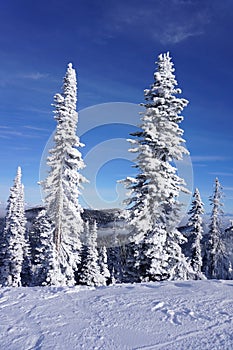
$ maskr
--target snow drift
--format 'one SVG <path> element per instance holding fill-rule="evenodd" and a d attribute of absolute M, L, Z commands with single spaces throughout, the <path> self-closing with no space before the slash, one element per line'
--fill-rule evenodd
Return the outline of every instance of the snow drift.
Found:
<path fill-rule="evenodd" d="M 0 306 L 1 310 L 0 331 L 0 349 L 9 350 L 54 350 L 75 349 L 92 350 L 96 349 L 111 350 L 188 349 L 222 349 L 233 349 L 233 281 L 213 281 L 185 281 L 117 285 L 95 289 L 88 287 L 56 288 L 46 287 L 24 288 L 1 288 L 0 293 Z"/>

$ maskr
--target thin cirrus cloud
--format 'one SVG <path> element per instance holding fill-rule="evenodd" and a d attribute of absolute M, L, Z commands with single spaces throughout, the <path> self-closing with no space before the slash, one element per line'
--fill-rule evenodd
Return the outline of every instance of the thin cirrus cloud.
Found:
<path fill-rule="evenodd" d="M 47 114 L 45 115 L 51 114 L 51 112 L 48 108 L 48 110 L 39 108 L 32 107 L 28 107 L 29 106 L 25 107 L 21 107 L 19 109 L 21 110 L 19 111 L 28 112 L 40 114 Z"/>
<path fill-rule="evenodd" d="M 3 88 L 7 87 L 8 86 L 12 86 L 16 87 L 20 85 L 24 85 L 27 82 L 28 85 L 28 81 L 35 82 L 43 81 L 44 80 L 50 78 L 51 80 L 51 77 L 46 73 L 35 72 L 31 72 L 29 73 L 22 73 L 11 75 L 4 76 L 4 74 L 2 74 L 0 82 L 0 87 Z"/>
<path fill-rule="evenodd" d="M 23 79 L 27 79 L 36 81 L 47 78 L 48 76 L 48 74 L 44 73 L 36 72 L 33 72 L 29 73 L 21 74 L 20 73 L 19 78 Z"/>
<path fill-rule="evenodd" d="M 161 43 L 166 44 L 176 44 L 185 40 L 191 37 L 202 35 L 204 32 L 203 30 L 199 30 L 194 28 L 193 29 L 188 26 L 178 26 L 174 25 L 172 26 L 171 26 L 164 31 L 160 37 L 157 36 L 159 35 L 155 36 L 158 37 Z"/>
<path fill-rule="evenodd" d="M 169 7 L 166 1 L 145 9 L 145 6 L 140 3 L 133 7 L 125 5 L 122 9 L 123 5 L 116 2 L 113 6 L 104 13 L 104 27 L 102 31 L 97 33 L 107 40 L 111 39 L 120 34 L 128 35 L 128 36 L 142 33 L 152 40 L 155 40 L 165 45 L 168 44 L 176 44 L 182 42 L 190 37 L 199 36 L 205 33 L 206 27 L 211 21 L 208 5 L 194 6 L 192 1 L 187 2 L 181 1 L 178 7 L 175 1 L 169 2 Z"/>
<path fill-rule="evenodd" d="M 14 138 L 15 140 L 15 137 L 32 138 L 38 138 L 41 136 L 37 135 L 33 134 L 34 135 L 30 134 L 27 134 L 21 131 L 11 130 L 1 130 L 0 133 L 0 138 L 9 139 Z"/>
<path fill-rule="evenodd" d="M 29 147 L 25 147 L 17 146 L 13 147 L 13 146 L 8 148 L 11 150 L 18 151 L 29 151 L 32 149 Z"/>
<path fill-rule="evenodd" d="M 224 191 L 233 191 L 233 187 L 225 187 L 224 185 Z M 229 198 L 229 197 L 228 196 L 228 198 Z"/>
<path fill-rule="evenodd" d="M 9 129 L 11 127 L 7 126 L 0 125 L 0 129 Z"/>
<path fill-rule="evenodd" d="M 221 156 L 211 156 L 205 155 L 207 156 L 191 156 L 192 161 L 195 162 L 208 162 L 221 161 L 225 161 L 230 159 L 229 157 Z"/>
<path fill-rule="evenodd" d="M 20 132 L 12 130 L 2 130 L 0 134 L 0 137 L 8 137 L 13 136 L 11 137 L 18 136 L 23 136 L 22 132 Z"/>
<path fill-rule="evenodd" d="M 232 173 L 228 172 L 211 172 L 208 174 L 219 176 L 227 176 L 225 177 L 229 176 L 229 177 L 233 176 L 233 171 Z"/>
<path fill-rule="evenodd" d="M 34 131 L 50 132 L 51 132 L 51 130 L 47 128 L 43 128 L 29 125 L 25 125 L 24 128 Z"/>
<path fill-rule="evenodd" d="M 199 36 L 204 34 L 206 27 L 210 22 L 210 18 L 206 10 L 204 8 L 203 10 L 193 11 L 187 11 L 187 16 L 184 16 L 181 21 L 167 18 L 167 26 L 161 26 L 161 33 L 157 32 L 154 36 L 163 44 L 177 44 L 191 37 Z"/>

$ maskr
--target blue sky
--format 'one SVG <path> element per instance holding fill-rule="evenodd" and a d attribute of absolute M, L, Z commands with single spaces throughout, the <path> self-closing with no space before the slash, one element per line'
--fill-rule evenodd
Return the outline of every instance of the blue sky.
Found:
<path fill-rule="evenodd" d="M 233 28 L 233 2 L 229 0 L 220 1 L 214 0 L 130 0 L 120 1 L 104 0 L 100 1 L 80 0 L 55 1 L 51 0 L 37 2 L 23 0 L 1 1 L 0 8 L 0 160 L 1 164 L 0 183 L 0 202 L 5 203 L 18 165 L 22 166 L 27 201 L 31 206 L 40 202 L 40 192 L 37 183 L 39 176 L 39 165 L 44 147 L 55 127 L 52 110 L 53 95 L 60 91 L 67 63 L 71 61 L 77 70 L 79 86 L 78 105 L 79 110 L 95 105 L 110 102 L 124 102 L 136 104 L 143 102 L 143 90 L 153 82 L 154 62 L 159 53 L 169 51 L 175 64 L 177 80 L 183 91 L 183 96 L 191 102 L 183 112 L 185 119 L 181 127 L 186 131 L 184 135 L 192 158 L 194 173 L 194 186 L 198 186 L 208 211 L 208 198 L 212 191 L 214 178 L 218 176 L 225 189 L 225 211 L 233 213 L 233 170 L 232 137 L 233 123 L 232 113 L 233 107 L 232 89 L 233 73 L 233 49 L 231 43 Z M 97 184 L 106 201 L 115 197 L 115 180 L 123 177 L 132 172 L 129 162 L 116 160 L 103 166 L 97 180 Z M 84 141 L 89 148 L 111 138 L 125 138 L 132 127 L 122 126 L 98 127 L 83 136 Z"/>

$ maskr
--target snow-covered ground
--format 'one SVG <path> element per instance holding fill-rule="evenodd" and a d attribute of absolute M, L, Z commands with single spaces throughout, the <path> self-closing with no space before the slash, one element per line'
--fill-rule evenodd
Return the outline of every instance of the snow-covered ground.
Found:
<path fill-rule="evenodd" d="M 0 290 L 0 349 L 7 350 L 52 349 L 72 350 L 77 349 L 94 350 L 92 349 L 111 350 L 140 349 L 144 350 L 159 349 L 173 350 L 182 349 L 222 349 L 233 350 L 233 281 L 190 281 L 184 282 L 178 281 L 176 282 L 148 283 L 133 285 L 118 285 L 94 289 L 86 287 L 62 288 L 39 287 L 33 288 L 4 288 Z"/>

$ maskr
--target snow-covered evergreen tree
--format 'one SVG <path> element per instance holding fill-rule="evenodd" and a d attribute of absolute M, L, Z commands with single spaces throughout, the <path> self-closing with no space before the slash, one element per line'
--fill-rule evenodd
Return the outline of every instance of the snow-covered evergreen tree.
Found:
<path fill-rule="evenodd" d="M 222 200 L 222 187 L 217 177 L 214 185 L 214 193 L 210 199 L 210 203 L 212 207 L 209 229 L 209 236 L 206 248 L 204 260 L 204 272 L 207 278 L 214 279 L 229 279 L 230 272 L 229 271 L 230 267 L 230 263 L 222 237 L 222 233 L 221 220 L 220 218 L 223 213 L 222 208 L 223 205 Z"/>
<path fill-rule="evenodd" d="M 21 182 L 21 169 L 22 168 L 18 167 L 17 174 L 15 178 L 14 183 L 10 190 L 10 195 L 8 201 L 7 211 L 5 221 L 5 226 L 3 234 L 3 240 L 1 250 L 2 260 L 2 264 L 0 274 L 0 284 L 3 286 L 8 286 L 17 287 L 21 286 L 21 277 L 22 269 L 24 258 L 24 248 L 28 246 L 25 238 L 26 222 L 24 206 L 24 188 Z"/>
<path fill-rule="evenodd" d="M 189 101 L 175 96 L 182 91 L 176 87 L 177 83 L 175 78 L 173 65 L 169 53 L 159 55 L 157 63 L 157 71 L 154 75 L 154 82 L 150 89 L 145 90 L 145 112 L 141 120 L 140 131 L 132 134 L 136 138 L 129 140 L 134 147 L 129 150 L 138 154 L 135 161 L 138 172 L 136 178 L 128 177 L 123 181 L 129 190 L 129 197 L 126 202 L 130 210 L 129 223 L 133 234 L 135 265 L 142 279 L 156 280 L 173 279 L 184 279 L 191 278 L 193 271 L 182 253 L 180 245 L 185 239 L 176 228 L 181 205 L 177 199 L 181 190 L 186 192 L 184 180 L 179 177 L 171 161 L 181 160 L 188 152 L 184 146 L 184 141 L 182 137 L 183 131 L 178 127 L 183 118 L 180 113 Z"/>
<path fill-rule="evenodd" d="M 191 208 L 188 214 L 190 215 L 187 226 L 188 226 L 188 230 L 191 243 L 191 265 L 196 273 L 198 278 L 203 279 L 204 277 L 202 273 L 202 258 L 201 243 L 203 232 L 203 223 L 202 216 L 204 213 L 204 209 L 202 201 L 200 195 L 199 190 L 196 188 L 194 192 L 192 204 Z"/>
<path fill-rule="evenodd" d="M 108 250 L 108 255 L 109 267 L 110 275 L 113 276 L 114 274 L 115 283 L 122 283 L 123 279 L 123 275 L 122 262 L 121 248 L 118 235 L 117 235 L 115 227 L 114 228 L 114 232 L 111 238 L 110 243 L 111 241 L 111 246 Z"/>
<path fill-rule="evenodd" d="M 140 282 L 140 277 L 139 272 L 138 270 L 139 266 L 135 265 L 139 260 L 136 254 L 139 254 L 139 245 L 135 244 L 136 243 L 130 241 L 125 247 L 125 254 L 122 268 L 123 272 L 123 276 L 122 281 L 125 283 Z M 140 251 L 144 251 L 141 248 Z"/>
<path fill-rule="evenodd" d="M 32 229 L 31 234 L 37 236 L 36 245 L 34 249 L 33 260 L 34 264 L 32 268 L 33 273 L 31 285 L 37 286 L 41 286 L 48 285 L 53 286 L 66 285 L 65 277 L 61 272 L 57 251 L 55 245 L 53 241 L 53 231 L 54 229 L 51 224 L 46 217 L 46 213 L 43 209 L 38 215 L 33 225 Z"/>
<path fill-rule="evenodd" d="M 110 276 L 110 283 L 111 285 L 115 285 L 116 283 L 115 274 L 115 270 L 113 266 Z"/>
<path fill-rule="evenodd" d="M 101 274 L 100 267 L 98 263 L 99 259 L 97 245 L 97 225 L 95 220 L 93 223 L 88 223 L 85 225 L 86 229 L 86 247 L 84 247 L 85 251 L 84 257 L 82 263 L 79 279 L 79 283 L 84 285 L 91 286 L 98 286 L 106 284 L 105 277 Z"/>
<path fill-rule="evenodd" d="M 46 215 L 54 227 L 53 232 L 53 239 L 57 250 L 62 272 L 66 278 L 68 286 L 75 283 L 74 276 L 74 271 L 76 271 L 80 262 L 80 254 L 81 248 L 80 235 L 83 230 L 82 209 L 79 203 L 78 199 L 82 185 L 86 180 L 78 171 L 85 167 L 81 154 L 77 148 L 84 146 L 82 145 L 76 133 L 78 118 L 78 113 L 76 112 L 77 92 L 76 74 L 70 63 L 64 79 L 63 89 L 62 94 L 55 95 L 55 117 L 57 124 L 54 139 L 54 148 L 50 150 L 50 155 L 48 158 L 48 164 L 50 168 L 49 174 L 47 178 L 42 184 L 47 195 L 45 199 Z"/>
<path fill-rule="evenodd" d="M 227 250 L 227 255 L 229 258 L 230 263 L 229 272 L 229 279 L 233 279 L 233 220 L 230 220 L 230 225 L 226 230 L 225 228 L 224 239 L 224 243 Z"/>
<path fill-rule="evenodd" d="M 28 235 L 27 228 L 26 226 L 25 235 L 25 244 L 23 248 L 23 261 L 21 275 L 21 282 L 23 287 L 29 286 L 31 285 L 32 275 L 32 270 L 31 253 L 31 249 Z"/>
<path fill-rule="evenodd" d="M 163 225 L 154 226 L 153 230 L 149 231 L 145 238 L 144 242 L 141 245 L 141 249 L 140 256 L 141 266 L 139 266 L 141 273 L 141 279 L 145 281 L 158 281 L 163 280 L 170 279 L 169 273 L 172 272 L 172 265 L 169 270 L 168 262 L 169 256 L 165 249 L 165 245 L 167 237 L 167 232 Z"/>
<path fill-rule="evenodd" d="M 106 246 L 100 246 L 98 250 L 99 257 L 98 262 L 100 269 L 100 273 L 103 277 L 103 284 L 105 285 L 109 284 L 110 278 L 110 274 L 108 266 L 107 255 L 107 250 Z"/>
<path fill-rule="evenodd" d="M 4 244 L 3 233 L 3 229 L 0 233 L 0 273 L 1 271 L 1 267 L 3 263 L 3 254 Z M 1 276 L 0 279 L 1 281 Z"/>

